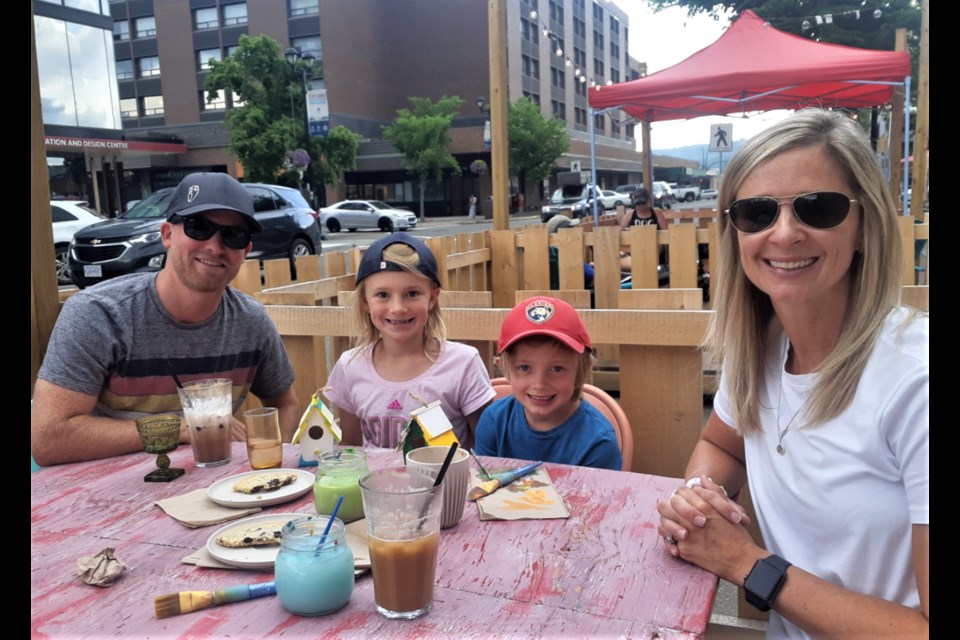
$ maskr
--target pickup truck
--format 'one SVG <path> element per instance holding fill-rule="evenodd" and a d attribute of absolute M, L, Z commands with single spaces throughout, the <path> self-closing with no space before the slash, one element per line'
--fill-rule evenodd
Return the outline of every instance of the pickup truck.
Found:
<path fill-rule="evenodd" d="M 677 201 L 682 201 L 691 202 L 700 198 L 700 188 L 694 185 L 684 186 L 679 186 L 673 183 L 669 184 Z"/>

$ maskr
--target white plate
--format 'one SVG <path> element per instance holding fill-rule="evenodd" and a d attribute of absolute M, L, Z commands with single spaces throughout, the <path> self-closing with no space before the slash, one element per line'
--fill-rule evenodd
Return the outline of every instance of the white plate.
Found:
<path fill-rule="evenodd" d="M 308 471 L 299 469 L 266 469 L 239 474 L 225 478 L 215 483 L 208 488 L 207 495 L 214 502 L 220 505 L 233 508 L 266 507 L 290 501 L 303 495 L 312 489 L 315 479 L 314 474 Z M 296 474 L 297 478 L 294 482 L 273 491 L 248 494 L 233 490 L 234 483 L 246 477 L 274 472 L 286 472 Z"/>
<path fill-rule="evenodd" d="M 233 522 L 219 529 L 208 538 L 206 549 L 213 558 L 231 566 L 256 569 L 272 569 L 280 547 L 276 545 L 237 548 L 225 547 L 216 542 L 217 537 L 224 532 L 236 527 L 243 527 L 261 523 L 287 521 L 312 515 L 308 513 L 278 513 L 274 514 L 264 514 Z M 346 526 L 346 541 L 354 556 L 355 571 L 359 575 L 369 570 L 370 562 L 365 521 L 359 520 Z"/>
<path fill-rule="evenodd" d="M 243 547 L 235 548 L 222 546 L 216 542 L 217 537 L 230 529 L 271 522 L 283 522 L 311 515 L 307 513 L 274 513 L 251 517 L 233 522 L 219 529 L 208 538 L 206 547 L 209 554 L 217 560 L 228 565 L 245 568 L 262 569 L 272 569 L 277 555 L 280 549 L 280 544 L 255 547 Z"/>

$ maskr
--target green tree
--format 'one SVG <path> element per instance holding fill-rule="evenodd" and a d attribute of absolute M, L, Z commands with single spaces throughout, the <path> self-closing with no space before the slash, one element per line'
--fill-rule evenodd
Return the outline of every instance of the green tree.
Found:
<path fill-rule="evenodd" d="M 523 96 L 510 105 L 508 114 L 509 166 L 510 175 L 517 178 L 521 193 L 525 193 L 526 178 L 538 181 L 550 176 L 555 168 L 557 159 L 569 150 L 570 142 L 566 127 L 561 121 L 543 116 L 538 106 Z"/>
<path fill-rule="evenodd" d="M 336 185 L 342 180 L 343 172 L 355 169 L 358 147 L 362 137 L 343 126 L 339 125 L 330 130 L 329 134 L 325 137 L 312 137 L 310 144 L 311 156 L 313 160 L 307 172 L 306 176 L 309 183 L 315 185 Z"/>
<path fill-rule="evenodd" d="M 212 101 L 218 91 L 231 92 L 243 105 L 229 110 L 225 123 L 230 135 L 230 149 L 243 165 L 247 177 L 254 181 L 273 182 L 283 163 L 286 152 L 302 146 L 303 101 L 300 94 L 299 79 L 294 76 L 276 41 L 265 35 L 254 36 L 240 35 L 238 50 L 221 61 L 210 60 L 211 71 L 205 81 L 208 102 Z M 296 110 L 291 118 L 291 105 L 300 107 L 298 120 Z"/>
<path fill-rule="evenodd" d="M 443 96 L 435 104 L 429 98 L 411 97 L 412 109 L 399 109 L 395 120 L 392 124 L 383 126 L 383 137 L 391 141 L 404 156 L 403 166 L 418 178 L 420 190 L 420 220 L 424 219 L 424 196 L 427 180 L 432 178 L 435 182 L 440 183 L 446 170 L 460 175 L 461 170 L 458 162 L 450 153 L 448 148 L 451 141 L 450 129 L 453 118 L 463 103 L 462 98 Z"/>

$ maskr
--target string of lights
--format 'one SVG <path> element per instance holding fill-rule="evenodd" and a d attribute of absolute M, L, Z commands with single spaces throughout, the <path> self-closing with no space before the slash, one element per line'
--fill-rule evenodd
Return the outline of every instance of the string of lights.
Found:
<path fill-rule="evenodd" d="M 564 51 L 560 44 L 562 38 L 549 29 L 545 24 L 540 21 L 539 14 L 536 10 L 531 10 L 528 15 L 530 19 L 538 24 L 541 33 L 544 37 L 549 39 L 552 44 L 553 52 L 557 57 L 563 57 L 567 68 L 573 68 L 575 77 L 578 82 L 583 83 L 589 82 L 591 87 L 598 87 L 602 85 L 592 78 L 588 78 L 585 70 L 579 68 L 569 56 L 566 56 Z M 613 81 L 608 80 L 603 84 L 612 85 Z"/>
<path fill-rule="evenodd" d="M 842 27 L 840 23 L 846 20 L 857 20 L 868 19 L 881 20 L 883 13 L 881 9 L 877 8 L 872 11 L 868 9 L 859 9 L 851 10 L 835 13 L 796 17 L 767 19 L 766 21 L 772 24 L 791 22 L 799 20 L 802 31 L 808 31 L 814 27 L 826 24 L 837 24 Z"/>

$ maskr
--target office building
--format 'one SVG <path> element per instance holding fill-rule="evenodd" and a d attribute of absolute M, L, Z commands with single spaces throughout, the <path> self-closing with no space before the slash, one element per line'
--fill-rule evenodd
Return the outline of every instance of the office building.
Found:
<path fill-rule="evenodd" d="M 269 35 L 281 46 L 311 53 L 321 65 L 310 86 L 327 90 L 331 127 L 342 125 L 362 136 L 356 170 L 346 173 L 343 183 L 318 196 L 331 202 L 347 197 L 380 199 L 399 206 L 419 207 L 419 182 L 404 171 L 401 156 L 380 132 L 413 97 L 459 96 L 465 101 L 453 122 L 451 150 L 463 171 L 426 187 L 427 216 L 464 214 L 469 194 L 490 195 L 490 175 L 474 175 L 468 168 L 475 159 L 490 161 L 489 143 L 483 138 L 488 115 L 477 106 L 477 97 L 490 95 L 487 1 L 477 0 L 36 0 L 34 8 L 47 152 L 63 168 L 55 173 L 67 179 L 82 167 L 95 178 L 103 200 L 117 208 L 156 189 L 177 183 L 184 174 L 198 170 L 225 171 L 242 178 L 243 168 L 229 150 L 229 136 L 223 120 L 235 105 L 233 95 L 222 95 L 208 103 L 204 85 L 210 59 L 221 59 L 236 50 L 241 35 Z M 565 121 L 571 140 L 570 151 L 557 162 L 557 171 L 590 168 L 587 86 L 638 78 L 644 67 L 628 55 L 628 16 L 616 3 L 600 0 L 506 0 L 508 101 L 525 96 L 539 105 L 544 115 Z M 602 187 L 637 181 L 642 167 L 633 128 L 619 111 L 595 116 L 597 174 Z M 80 58 L 97 64 L 96 86 L 76 74 L 72 100 L 55 100 L 57 104 L 71 102 L 73 116 L 53 113 L 46 93 L 63 87 L 49 79 L 75 67 Z M 525 200 L 532 205 L 556 183 L 525 185 Z M 81 51 L 75 36 L 80 29 L 90 32 Z M 58 62 L 44 52 L 58 47 L 63 50 Z M 86 122 L 94 104 L 98 118 Z"/>

